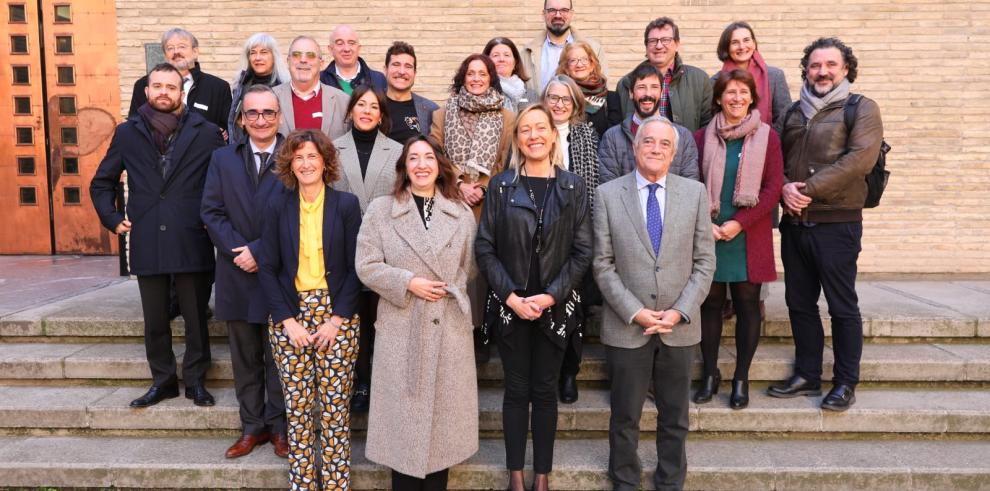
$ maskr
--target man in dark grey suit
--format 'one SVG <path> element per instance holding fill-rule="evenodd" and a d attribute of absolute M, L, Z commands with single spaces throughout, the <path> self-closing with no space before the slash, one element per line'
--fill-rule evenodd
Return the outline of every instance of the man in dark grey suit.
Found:
<path fill-rule="evenodd" d="M 648 388 L 652 380 L 659 417 L 657 432 L 658 463 L 654 479 L 656 490 L 682 489 L 687 469 L 685 442 L 688 431 L 689 372 L 695 345 L 700 342 L 700 305 L 708 293 L 715 267 L 714 245 L 707 194 L 702 183 L 667 173 L 678 147 L 678 132 L 666 119 L 650 118 L 643 122 L 635 138 L 636 170 L 599 187 L 594 208 L 595 244 L 593 271 L 605 301 L 601 331 L 611 384 L 611 399 L 609 475 L 615 490 L 635 490 L 640 487 L 641 465 L 638 455 L 639 424 Z"/>

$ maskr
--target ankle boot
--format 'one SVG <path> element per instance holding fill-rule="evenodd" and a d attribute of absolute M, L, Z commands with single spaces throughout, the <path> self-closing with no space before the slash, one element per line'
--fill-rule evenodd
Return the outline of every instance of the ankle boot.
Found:
<path fill-rule="evenodd" d="M 717 394 L 719 385 L 721 381 L 721 375 L 719 370 L 716 370 L 715 375 L 703 376 L 700 387 L 693 397 L 693 402 L 700 404 L 710 402 L 713 396 Z"/>
<path fill-rule="evenodd" d="M 749 400 L 749 388 L 748 381 L 742 380 L 732 380 L 732 391 L 730 397 L 730 408 L 735 409 L 742 409 L 748 406 Z"/>

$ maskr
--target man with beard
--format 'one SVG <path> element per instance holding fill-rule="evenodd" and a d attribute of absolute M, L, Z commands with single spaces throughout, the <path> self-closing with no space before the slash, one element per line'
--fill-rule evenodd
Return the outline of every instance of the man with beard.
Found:
<path fill-rule="evenodd" d="M 143 312 L 146 353 L 153 379 L 152 386 L 145 394 L 131 402 L 131 407 L 145 407 L 178 396 L 176 364 L 169 321 L 169 278 L 174 278 L 178 304 L 184 320 L 185 346 L 182 371 L 186 396 L 199 406 L 213 406 L 215 401 L 203 384 L 211 361 L 206 313 L 211 291 L 215 251 L 198 212 L 211 153 L 223 145 L 220 129 L 183 105 L 182 75 L 172 64 L 162 63 L 151 69 L 144 93 L 148 102 L 137 109 L 135 114 L 117 128 L 108 149 L 91 182 L 90 195 L 102 225 L 118 234 L 130 233 L 130 270 L 137 278 Z M 125 210 L 117 209 L 115 187 L 126 170 L 129 196 Z"/>
<path fill-rule="evenodd" d="M 660 17 L 649 23 L 644 31 L 644 41 L 647 61 L 656 68 L 662 85 L 659 100 L 658 114 L 686 128 L 692 133 L 707 124 L 711 120 L 712 81 L 702 69 L 683 64 L 678 52 L 680 44 L 679 28 L 670 17 Z M 616 90 L 619 95 L 624 116 L 629 116 L 636 110 L 629 96 L 634 82 L 631 72 L 620 80 Z"/>
<path fill-rule="evenodd" d="M 290 80 L 273 88 L 281 108 L 279 132 L 285 136 L 297 129 L 317 129 L 328 135 L 332 140 L 342 136 L 348 129 L 345 122 L 349 96 L 340 90 L 320 82 L 319 69 L 323 57 L 319 45 L 311 36 L 299 36 L 290 43 L 288 58 Z"/>
<path fill-rule="evenodd" d="M 182 77 L 183 105 L 193 111 L 201 113 L 206 120 L 218 126 L 224 133 L 224 138 L 227 138 L 226 132 L 232 99 L 231 90 L 228 82 L 210 74 L 201 71 L 198 61 L 199 47 L 197 38 L 183 28 L 171 28 L 163 34 L 161 40 L 161 47 L 167 61 L 177 69 Z M 135 81 L 128 116 L 133 118 L 139 108 L 146 103 L 145 89 L 148 85 L 148 75 Z"/>
<path fill-rule="evenodd" d="M 820 38 L 805 48 L 801 62 L 803 83 L 798 102 L 785 114 L 781 139 L 785 162 L 782 201 L 785 213 L 781 220 L 781 257 L 785 273 L 785 295 L 795 347 L 794 373 L 789 379 L 771 387 L 767 394 L 781 398 L 821 395 L 824 333 L 818 306 L 819 295 L 824 291 L 831 319 L 832 347 L 834 354 L 833 387 L 821 403 L 823 410 L 844 411 L 854 404 L 863 344 L 862 322 L 855 285 L 862 234 L 862 211 L 867 194 L 865 178 L 877 161 L 883 138 L 883 127 L 878 106 L 873 100 L 849 92 L 857 75 L 858 61 L 852 50 L 837 38 Z M 852 124 L 847 126 L 845 112 L 853 113 Z"/>
<path fill-rule="evenodd" d="M 523 63 L 526 71 L 530 75 L 530 79 L 526 83 L 526 89 L 541 95 L 549 80 L 555 75 L 558 66 L 559 58 L 565 45 L 574 41 L 584 41 L 591 46 L 599 60 L 603 75 L 607 75 L 607 62 L 600 43 L 590 38 L 580 35 L 577 30 L 571 27 L 571 22 L 575 13 L 572 0 L 545 0 L 544 4 L 543 13 L 546 29 L 523 47 L 520 54 L 521 60 L 515 60 Z"/>
<path fill-rule="evenodd" d="M 397 41 L 387 50 L 385 60 L 386 70 L 385 74 L 387 82 L 386 107 L 393 124 L 387 133 L 389 138 L 401 143 L 418 134 L 428 136 L 432 122 L 432 113 L 440 107 L 432 101 L 413 92 L 412 88 L 415 81 L 417 66 L 417 60 L 413 47 L 406 42 Z"/>
<path fill-rule="evenodd" d="M 386 79 L 382 73 L 371 69 L 359 55 L 361 46 L 356 32 L 350 25 L 339 25 L 330 33 L 330 43 L 328 47 L 334 60 L 320 73 L 320 81 L 324 84 L 338 89 L 350 96 L 355 88 L 361 85 L 371 85 L 375 90 L 384 92 L 386 88 Z"/>
<path fill-rule="evenodd" d="M 599 178 L 601 184 L 622 176 L 636 169 L 636 157 L 633 147 L 635 136 L 643 121 L 657 114 L 662 90 L 660 78 L 654 66 L 647 62 L 642 62 L 631 74 L 627 75 L 631 82 L 627 97 L 634 102 L 635 112 L 623 120 L 621 124 L 608 129 L 603 136 L 598 148 L 599 160 Z M 683 177 L 700 181 L 697 148 L 691 132 L 682 126 L 673 124 L 678 133 L 678 148 L 669 169 L 670 173 Z"/>

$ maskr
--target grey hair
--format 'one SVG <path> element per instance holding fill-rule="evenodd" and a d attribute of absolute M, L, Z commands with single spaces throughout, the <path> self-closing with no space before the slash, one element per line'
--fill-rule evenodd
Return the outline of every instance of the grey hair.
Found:
<path fill-rule="evenodd" d="M 161 38 L 161 47 L 163 52 L 165 52 L 166 42 L 174 36 L 179 36 L 191 41 L 192 48 L 199 48 L 198 40 L 191 32 L 179 27 L 173 27 L 164 32 Z"/>
<path fill-rule="evenodd" d="M 573 125 L 581 123 L 585 120 L 587 103 L 582 91 L 572 78 L 563 74 L 559 74 L 553 76 L 548 82 L 543 91 L 541 100 L 546 104 L 546 98 L 552 85 L 560 85 L 566 87 L 573 101 L 573 111 L 569 123 Z"/>
<path fill-rule="evenodd" d="M 274 63 L 274 75 L 280 82 L 284 82 L 290 79 L 286 60 L 282 56 L 276 40 L 268 33 L 260 32 L 252 35 L 247 39 L 244 45 L 239 60 L 238 69 L 234 77 L 239 77 L 246 71 L 250 69 L 250 52 L 252 48 L 260 46 L 269 49 L 273 55 Z M 235 79 L 236 83 L 240 79 Z"/>
<path fill-rule="evenodd" d="M 638 130 L 634 139 L 634 148 L 639 148 L 644 132 L 642 131 L 648 124 L 655 123 L 659 123 L 664 124 L 671 128 L 674 135 L 674 139 L 673 146 L 674 152 L 672 155 L 672 159 L 676 154 L 677 150 L 679 147 L 679 133 L 676 126 L 668 119 L 662 116 L 654 115 L 647 118 L 640 123 Z"/>
<path fill-rule="evenodd" d="M 290 52 L 286 55 L 291 55 L 292 46 L 301 40 L 309 40 L 313 42 L 317 47 L 317 54 L 322 61 L 322 49 L 319 43 L 316 39 L 311 36 L 307 35 L 299 35 L 292 40 L 289 45 Z"/>

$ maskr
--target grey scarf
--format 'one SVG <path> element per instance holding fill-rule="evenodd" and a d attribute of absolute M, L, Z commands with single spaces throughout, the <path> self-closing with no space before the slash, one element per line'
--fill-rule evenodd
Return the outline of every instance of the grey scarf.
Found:
<path fill-rule="evenodd" d="M 827 94 L 823 97 L 819 98 L 809 87 L 809 83 L 802 84 L 800 92 L 800 107 L 802 112 L 807 120 L 811 120 L 821 109 L 833 102 L 843 100 L 847 98 L 850 92 L 850 84 L 848 79 L 844 79 L 840 84 L 836 86 Z"/>
<path fill-rule="evenodd" d="M 503 92 L 506 97 L 504 107 L 514 112 L 518 110 L 521 100 L 526 96 L 526 89 L 525 84 L 518 76 L 513 74 L 510 78 L 500 77 L 500 84 Z"/>

